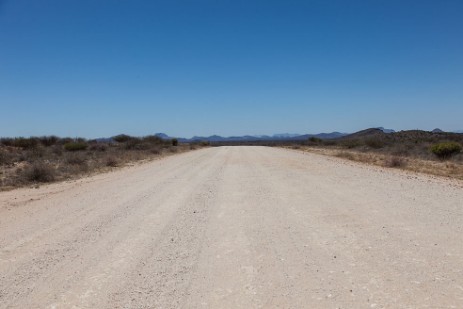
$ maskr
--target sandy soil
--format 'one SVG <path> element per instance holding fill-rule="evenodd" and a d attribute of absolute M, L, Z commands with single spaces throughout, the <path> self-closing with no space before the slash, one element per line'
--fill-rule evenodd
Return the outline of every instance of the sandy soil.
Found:
<path fill-rule="evenodd" d="M 330 157 L 276 148 L 256 147 L 221 147 L 204 149 L 71 182 L 0 193 L 0 308 L 463 308 L 463 187 L 459 182 L 357 164 Z"/>

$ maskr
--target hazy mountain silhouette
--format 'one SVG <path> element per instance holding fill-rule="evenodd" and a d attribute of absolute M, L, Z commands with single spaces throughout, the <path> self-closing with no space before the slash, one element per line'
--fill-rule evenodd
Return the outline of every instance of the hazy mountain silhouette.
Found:
<path fill-rule="evenodd" d="M 223 137 L 218 135 L 206 136 L 195 136 L 191 138 L 183 138 L 179 137 L 178 140 L 181 142 L 195 142 L 199 141 L 220 142 L 228 141 L 232 142 L 237 141 L 292 141 L 305 140 L 311 137 L 316 137 L 322 139 L 331 139 L 338 138 L 349 134 L 346 133 L 332 132 L 330 133 L 308 134 L 288 134 L 290 133 L 275 134 L 270 136 L 264 135 L 255 136 L 251 135 L 237 136 Z M 156 133 L 155 135 L 161 138 L 165 139 L 169 139 L 174 138 L 164 133 Z"/>

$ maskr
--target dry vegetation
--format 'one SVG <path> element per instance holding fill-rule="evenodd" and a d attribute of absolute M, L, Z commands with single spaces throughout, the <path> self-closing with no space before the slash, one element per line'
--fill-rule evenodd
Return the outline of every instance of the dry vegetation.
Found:
<path fill-rule="evenodd" d="M 87 140 L 80 138 L 73 139 L 69 138 L 59 138 L 54 136 L 23 138 L 0 138 L 0 190 L 5 190 L 17 187 L 70 179 L 89 174 L 104 171 L 136 161 L 151 159 L 163 155 L 195 149 L 204 146 L 203 144 L 180 144 L 176 139 L 170 140 L 164 140 L 156 136 L 148 136 L 141 138 L 133 137 L 126 135 L 119 135 L 105 141 Z"/>
<path fill-rule="evenodd" d="M 331 140 L 324 140 L 312 138 L 302 145 L 291 145 L 290 148 L 301 148 L 308 151 L 335 156 L 354 161 L 362 162 L 390 168 L 397 168 L 441 176 L 463 179 L 463 155 L 462 151 L 463 134 L 421 131 L 417 130 L 392 133 L 384 133 L 378 129 L 368 129 L 339 139 Z"/>

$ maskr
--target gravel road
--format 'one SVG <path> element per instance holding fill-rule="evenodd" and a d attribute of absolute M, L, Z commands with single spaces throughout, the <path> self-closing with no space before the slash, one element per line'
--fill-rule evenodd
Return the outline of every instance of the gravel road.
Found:
<path fill-rule="evenodd" d="M 353 163 L 339 159 L 291 150 L 263 147 L 218 147 L 198 150 L 74 181 L 0 193 L 0 308 L 463 308 L 463 185 L 459 182 Z"/>

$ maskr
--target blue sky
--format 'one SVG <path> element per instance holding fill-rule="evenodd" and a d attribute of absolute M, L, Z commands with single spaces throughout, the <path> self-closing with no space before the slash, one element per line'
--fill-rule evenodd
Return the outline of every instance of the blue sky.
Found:
<path fill-rule="evenodd" d="M 110 136 L 120 133 L 144 135 L 162 131 L 174 136 L 263 134 L 284 133 L 351 132 L 370 127 L 381 126 L 397 129 L 463 129 L 463 0 L 413 1 L 376 0 L 354 1 L 335 0 L 305 1 L 199 0 L 195 1 L 31 0 L 0 0 L 0 136 L 56 135 L 93 137 Z"/>

